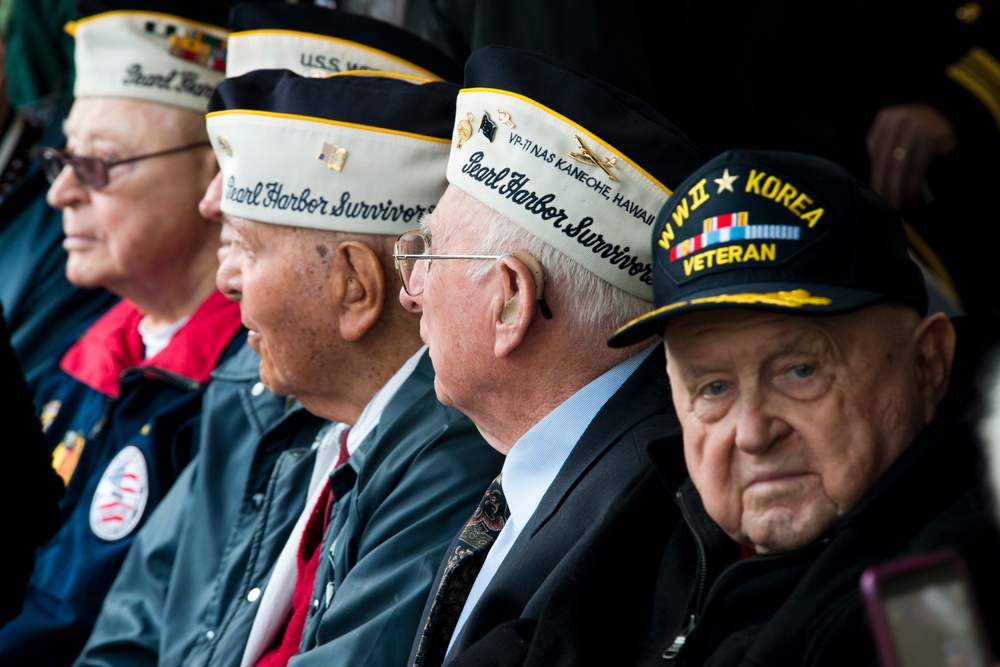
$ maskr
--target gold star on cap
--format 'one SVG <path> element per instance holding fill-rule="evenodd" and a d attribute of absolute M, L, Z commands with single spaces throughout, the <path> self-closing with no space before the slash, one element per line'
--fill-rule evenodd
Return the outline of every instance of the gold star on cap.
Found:
<path fill-rule="evenodd" d="M 718 186 L 717 195 L 726 190 L 734 193 L 733 184 L 739 177 L 739 175 L 730 175 L 727 168 L 726 168 L 721 178 L 713 179 Z"/>

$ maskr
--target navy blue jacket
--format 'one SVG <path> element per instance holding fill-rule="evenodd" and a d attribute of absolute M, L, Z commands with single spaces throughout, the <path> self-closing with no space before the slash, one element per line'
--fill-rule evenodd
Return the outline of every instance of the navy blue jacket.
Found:
<path fill-rule="evenodd" d="M 142 316 L 131 302 L 122 301 L 87 329 L 83 337 L 71 345 L 57 366 L 43 377 L 36 396 L 57 470 L 69 482 L 60 507 L 61 525 L 53 538 L 38 551 L 22 613 L 0 630 L 0 664 L 42 664 L 52 667 L 71 663 L 83 646 L 134 535 L 197 449 L 196 430 L 202 395 L 211 369 L 240 345 L 245 335 L 240 323 L 238 306 L 215 291 L 195 312 L 162 352 L 147 361 L 137 327 Z"/>
<path fill-rule="evenodd" d="M 78 665 L 176 666 L 183 664 L 191 651 L 204 652 L 215 636 L 223 633 L 240 604 L 259 579 L 257 573 L 268 570 L 277 558 L 302 510 L 315 456 L 311 448 L 326 420 L 313 416 L 295 402 L 269 392 L 258 377 L 259 355 L 246 344 L 238 352 L 214 371 L 203 400 L 199 452 L 137 536 L 102 609 Z"/>

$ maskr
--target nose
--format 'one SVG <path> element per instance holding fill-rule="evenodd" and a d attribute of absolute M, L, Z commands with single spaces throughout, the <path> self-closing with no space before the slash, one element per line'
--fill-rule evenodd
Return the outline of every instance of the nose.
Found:
<path fill-rule="evenodd" d="M 218 172 L 210 183 L 199 203 L 199 211 L 202 216 L 207 219 L 218 223 L 222 222 L 221 202 L 223 186 L 222 173 Z"/>
<path fill-rule="evenodd" d="M 231 244 L 226 239 L 229 226 L 224 224 L 222 234 L 223 242 L 218 252 L 220 262 L 216 276 L 216 285 L 226 298 L 235 302 L 240 302 L 242 293 L 242 275 L 235 257 L 237 253 L 233 251 Z"/>
<path fill-rule="evenodd" d="M 400 301 L 403 307 L 409 312 L 416 314 L 422 313 L 422 300 L 427 261 L 423 260 L 416 260 L 413 265 L 407 282 L 411 291 L 419 295 L 415 297 L 409 295 L 404 287 L 400 292 Z"/>
<path fill-rule="evenodd" d="M 220 245 L 217 251 L 218 262 L 220 266 L 224 263 L 230 251 L 234 232 L 231 225 L 221 222 L 220 241 Z"/>
<path fill-rule="evenodd" d="M 89 196 L 89 191 L 81 185 L 72 168 L 66 164 L 52 183 L 46 195 L 46 201 L 52 207 L 58 209 L 68 208 L 87 200 Z"/>
<path fill-rule="evenodd" d="M 411 296 L 401 287 L 400 289 L 399 298 L 401 305 L 409 312 L 415 314 L 422 314 L 422 294 L 415 297 Z"/>
<path fill-rule="evenodd" d="M 742 451 L 751 454 L 761 454 L 765 452 L 777 441 L 790 431 L 789 425 L 781 418 L 773 414 L 766 402 L 758 397 L 747 396 L 741 398 L 737 416 L 735 440 L 735 446 Z"/>

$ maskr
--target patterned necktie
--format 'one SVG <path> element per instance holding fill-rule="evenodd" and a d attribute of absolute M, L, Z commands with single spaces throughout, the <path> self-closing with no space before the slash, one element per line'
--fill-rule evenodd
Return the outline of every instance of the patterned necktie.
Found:
<path fill-rule="evenodd" d="M 510 513 L 501 486 L 502 473 L 490 485 L 476 510 L 454 542 L 422 632 L 413 667 L 434 667 L 441 665 L 459 617 L 475 580 L 482 567 L 488 552 L 504 525 Z"/>

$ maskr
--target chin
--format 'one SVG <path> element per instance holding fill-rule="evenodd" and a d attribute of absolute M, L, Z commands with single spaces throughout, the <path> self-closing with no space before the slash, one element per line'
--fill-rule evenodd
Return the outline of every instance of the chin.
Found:
<path fill-rule="evenodd" d="M 454 408 L 455 406 L 451 400 L 446 390 L 442 386 L 437 376 L 435 376 L 434 385 L 436 395 L 439 402 L 445 406 Z"/>
<path fill-rule="evenodd" d="M 66 275 L 67 281 L 76 287 L 83 289 L 92 289 L 106 287 L 103 283 L 89 275 L 85 272 L 73 271 L 67 268 Z"/>

